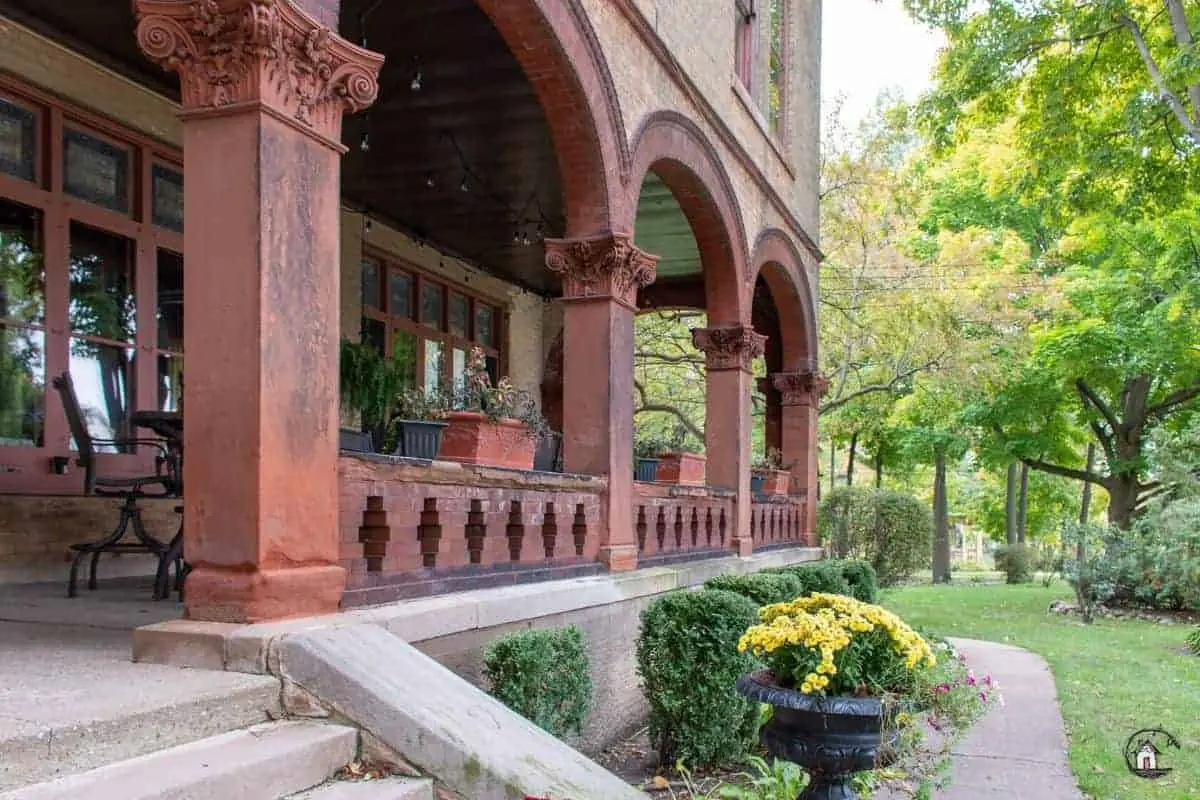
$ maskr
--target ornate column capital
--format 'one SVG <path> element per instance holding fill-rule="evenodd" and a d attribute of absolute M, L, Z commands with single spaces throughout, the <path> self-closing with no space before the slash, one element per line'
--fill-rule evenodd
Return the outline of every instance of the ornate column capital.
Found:
<path fill-rule="evenodd" d="M 138 44 L 146 56 L 167 70 L 179 73 L 185 115 L 257 106 L 340 150 L 341 115 L 358 111 L 372 104 L 378 95 L 378 74 L 385 57 L 347 42 L 288 0 L 134 0 Z"/>
<path fill-rule="evenodd" d="M 635 310 L 638 290 L 654 282 L 658 257 L 647 253 L 633 245 L 630 237 L 625 235 L 608 234 L 602 236 L 584 239 L 545 239 L 545 261 L 547 268 L 562 279 L 563 299 L 611 298 Z"/>
<path fill-rule="evenodd" d="M 706 354 L 707 370 L 731 370 L 738 369 L 750 371 L 753 359 L 763 354 L 767 337 L 756 333 L 750 327 L 740 324 L 691 329 L 694 347 Z"/>
<path fill-rule="evenodd" d="M 774 373 L 770 377 L 773 387 L 780 392 L 782 405 L 787 406 L 810 405 L 816 405 L 823 396 L 828 392 L 829 386 L 828 381 L 814 369 L 797 372 Z"/>

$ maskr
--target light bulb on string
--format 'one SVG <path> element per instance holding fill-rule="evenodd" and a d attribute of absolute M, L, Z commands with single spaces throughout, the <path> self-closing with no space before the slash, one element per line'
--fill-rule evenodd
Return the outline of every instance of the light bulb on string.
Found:
<path fill-rule="evenodd" d="M 435 185 L 435 181 L 432 173 L 426 173 L 424 180 L 424 183 L 427 188 L 434 188 Z"/>
<path fill-rule="evenodd" d="M 364 131 L 360 139 L 359 148 L 361 152 L 369 152 L 370 148 L 369 133 L 368 131 Z"/>
<path fill-rule="evenodd" d="M 527 232 L 522 234 L 521 243 L 525 246 L 529 246 L 531 242 L 529 236 Z"/>
<path fill-rule="evenodd" d="M 465 193 L 469 191 L 469 186 L 468 181 L 466 175 L 464 175 L 460 183 L 459 187 L 460 191 Z"/>
<path fill-rule="evenodd" d="M 410 84 L 410 89 L 414 92 L 421 91 L 423 78 L 421 70 L 418 63 L 415 69 L 415 72 Z"/>

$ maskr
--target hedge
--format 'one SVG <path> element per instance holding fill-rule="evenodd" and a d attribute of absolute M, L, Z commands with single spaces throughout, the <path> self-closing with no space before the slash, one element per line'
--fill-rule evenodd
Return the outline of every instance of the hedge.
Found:
<path fill-rule="evenodd" d="M 868 560 L 874 568 L 879 582 L 885 585 L 898 583 L 929 564 L 931 559 L 933 530 L 932 515 L 928 506 L 916 498 L 900 492 L 843 487 L 835 490 L 822 500 L 818 508 L 818 526 L 821 540 L 838 558 L 853 557 Z"/>
<path fill-rule="evenodd" d="M 774 603 L 789 601 L 803 594 L 801 581 L 794 575 L 787 572 L 760 572 L 744 575 L 723 575 L 712 578 L 705 582 L 705 588 L 730 591 L 748 598 L 760 607 Z"/>
<path fill-rule="evenodd" d="M 511 709 L 558 737 L 581 732 L 592 701 L 592 685 L 584 637 L 580 627 L 568 627 L 525 631 L 506 635 L 495 640 L 485 649 L 483 671 L 489 685 L 491 694 Z"/>

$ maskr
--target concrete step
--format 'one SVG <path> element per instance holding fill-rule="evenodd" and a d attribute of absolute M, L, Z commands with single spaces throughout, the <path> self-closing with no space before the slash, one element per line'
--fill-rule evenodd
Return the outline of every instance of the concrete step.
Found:
<path fill-rule="evenodd" d="M 357 755 L 357 730 L 347 727 L 305 721 L 268 723 L 216 736 L 0 795 L 0 800 L 213 800 L 273 800 L 322 784 Z"/>
<path fill-rule="evenodd" d="M 343 781 L 334 781 L 292 796 L 288 800 L 435 800 L 433 782 L 428 779 L 393 777 L 379 780 Z"/>
<path fill-rule="evenodd" d="M 279 716 L 280 688 L 277 678 L 129 662 L 129 632 L 86 628 L 52 629 L 37 625 L 0 623 L 0 750 L 0 792 L 85 771 L 264 722 Z"/>

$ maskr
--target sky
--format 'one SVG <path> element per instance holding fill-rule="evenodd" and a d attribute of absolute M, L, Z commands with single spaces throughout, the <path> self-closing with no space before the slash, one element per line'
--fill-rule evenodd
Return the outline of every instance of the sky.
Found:
<path fill-rule="evenodd" d="M 822 107 L 825 114 L 839 94 L 844 95 L 844 122 L 851 127 L 868 114 L 880 92 L 892 88 L 899 88 L 912 100 L 930 84 L 929 77 L 943 40 L 941 35 L 909 20 L 898 0 L 823 0 L 822 77 Z"/>

